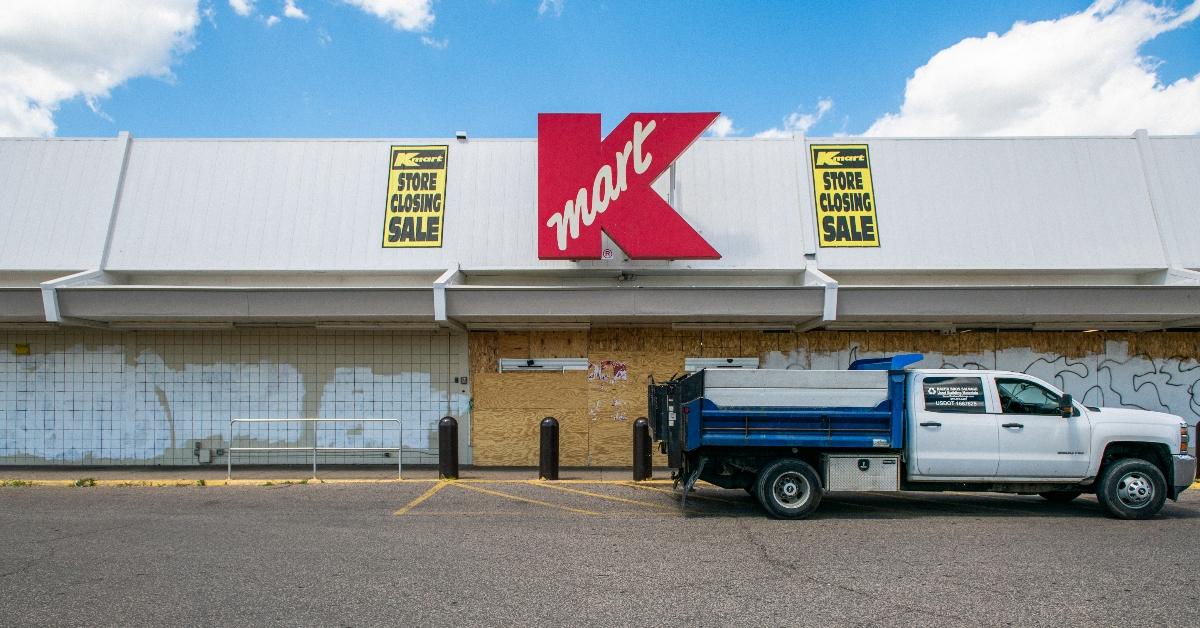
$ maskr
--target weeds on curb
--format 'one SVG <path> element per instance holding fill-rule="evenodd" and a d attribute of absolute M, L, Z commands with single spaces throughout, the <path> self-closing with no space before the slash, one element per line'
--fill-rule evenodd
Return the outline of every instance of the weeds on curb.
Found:
<path fill-rule="evenodd" d="M 0 487 L 24 487 L 33 486 L 32 482 L 16 479 L 14 480 L 0 480 Z"/>
<path fill-rule="evenodd" d="M 75 480 L 74 485 L 76 487 L 95 487 L 97 483 L 95 478 L 88 477 Z"/>

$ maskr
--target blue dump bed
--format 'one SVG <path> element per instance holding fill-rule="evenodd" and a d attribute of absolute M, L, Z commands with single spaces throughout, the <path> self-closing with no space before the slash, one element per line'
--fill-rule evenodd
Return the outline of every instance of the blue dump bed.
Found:
<path fill-rule="evenodd" d="M 744 447 L 848 449 L 899 449 L 903 447 L 906 367 L 922 359 L 919 354 L 905 354 L 882 359 L 857 360 L 846 371 L 819 371 L 748 369 L 709 369 L 650 388 L 650 409 L 656 439 L 662 440 L 673 468 L 681 453 L 705 447 Z"/>

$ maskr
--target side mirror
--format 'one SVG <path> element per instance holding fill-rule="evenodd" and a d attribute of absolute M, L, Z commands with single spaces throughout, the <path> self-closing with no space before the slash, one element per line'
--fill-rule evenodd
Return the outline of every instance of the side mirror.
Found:
<path fill-rule="evenodd" d="M 1073 416 L 1074 411 L 1072 395 L 1068 394 L 1063 394 L 1060 400 L 1059 408 L 1061 417 L 1064 418 L 1069 418 Z"/>

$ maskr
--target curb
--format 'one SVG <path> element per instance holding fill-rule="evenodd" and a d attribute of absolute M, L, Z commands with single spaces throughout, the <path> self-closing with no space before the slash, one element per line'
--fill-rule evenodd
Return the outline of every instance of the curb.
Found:
<path fill-rule="evenodd" d="M 197 488 L 218 487 L 264 487 L 318 484 L 407 484 L 436 483 L 443 480 L 434 478 L 422 479 L 340 478 L 322 479 L 318 478 L 248 479 L 185 479 L 163 480 L 109 479 L 84 478 L 59 480 L 5 478 L 0 480 L 0 488 L 33 487 L 73 487 L 136 488 L 193 487 Z M 572 479 L 551 481 L 536 479 L 457 479 L 449 482 L 492 484 L 626 484 L 632 480 L 586 480 Z M 671 480 L 652 480 L 639 481 L 638 484 L 671 484 Z M 1194 490 L 1200 490 L 1200 479 L 1189 486 Z"/>
<path fill-rule="evenodd" d="M 311 478 L 257 479 L 186 479 L 164 480 L 107 479 L 82 478 L 78 479 L 50 480 L 7 478 L 0 480 L 0 488 L 17 487 L 139 488 L 188 487 L 197 488 L 220 487 L 262 487 L 331 484 L 431 484 L 443 481 L 435 478 L 421 479 L 340 478 L 330 479 Z M 621 484 L 632 480 L 563 480 L 549 481 L 534 479 L 460 479 L 447 482 L 491 484 L 534 484 L 538 483 L 559 484 Z M 672 480 L 646 480 L 643 484 L 669 484 Z"/>

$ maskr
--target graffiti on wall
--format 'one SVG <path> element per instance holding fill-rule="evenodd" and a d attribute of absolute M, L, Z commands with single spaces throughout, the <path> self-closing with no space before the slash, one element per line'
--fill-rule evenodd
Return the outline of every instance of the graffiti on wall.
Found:
<path fill-rule="evenodd" d="M 917 367 L 934 368 L 995 369 L 1026 373 L 1054 384 L 1086 405 L 1134 408 L 1176 414 L 1193 426 L 1200 421 L 1200 364 L 1195 356 L 1158 358 L 1143 354 L 1130 355 L 1126 342 L 1108 341 L 1104 353 L 1075 358 L 1023 348 L 1010 348 L 970 354 L 947 354 L 926 351 L 925 358 Z M 802 349 L 789 352 L 770 352 L 763 361 L 762 368 L 845 369 L 855 359 L 881 357 L 885 354 L 861 351 L 853 342 L 845 351 L 810 353 Z"/>

